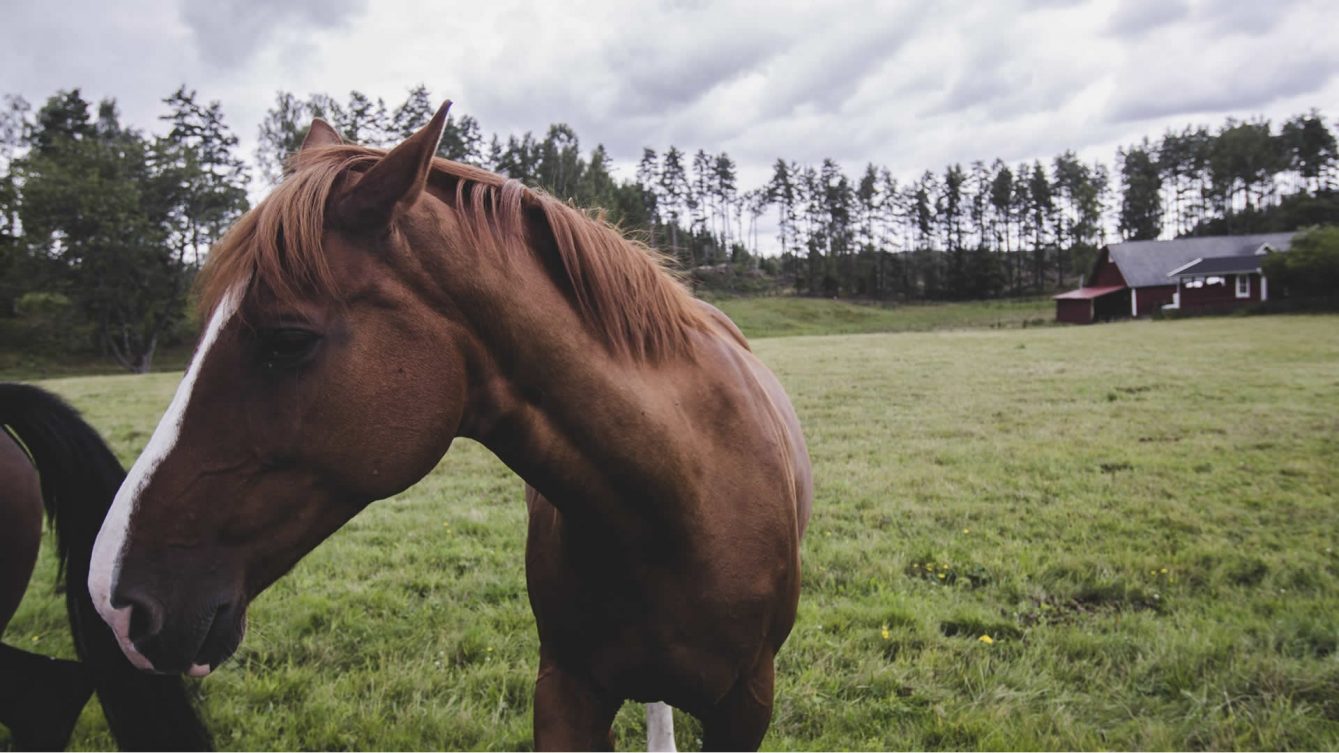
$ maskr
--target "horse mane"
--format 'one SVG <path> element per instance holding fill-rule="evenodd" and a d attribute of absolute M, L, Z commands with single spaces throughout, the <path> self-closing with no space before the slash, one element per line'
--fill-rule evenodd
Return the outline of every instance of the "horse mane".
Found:
<path fill-rule="evenodd" d="M 689 352 L 691 332 L 711 329 L 706 307 L 700 306 L 670 270 L 666 257 L 640 242 L 626 238 L 601 215 L 585 213 L 548 194 L 486 170 L 438 158 L 433 163 L 429 181 L 439 197 L 451 197 L 452 218 L 443 224 L 450 249 L 472 248 L 492 253 L 508 264 L 519 247 L 554 256 L 557 263 L 544 264 L 557 284 L 567 293 L 583 319 L 613 353 L 640 361 Z M 322 240 L 330 198 L 346 175 L 367 170 L 385 155 L 385 151 L 350 145 L 307 149 L 291 158 L 291 173 L 269 195 L 237 221 L 211 251 L 198 283 L 199 304 L 205 320 L 229 289 L 238 283 L 261 282 L 282 300 L 294 300 L 306 294 L 341 296 L 324 254 Z M 541 218 L 552 243 L 536 238 L 526 221 L 527 213 Z"/>

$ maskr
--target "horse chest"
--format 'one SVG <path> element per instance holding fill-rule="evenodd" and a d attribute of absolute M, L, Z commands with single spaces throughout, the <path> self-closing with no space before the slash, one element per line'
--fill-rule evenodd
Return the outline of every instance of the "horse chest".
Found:
<path fill-rule="evenodd" d="M 637 700 L 716 698 L 733 683 L 738 666 L 746 665 L 770 641 L 777 614 L 793 610 L 794 594 L 789 590 L 785 563 L 759 567 L 757 563 L 656 546 L 621 547 L 563 529 L 561 518 L 533 508 L 527 551 L 527 577 L 543 649 L 564 665 L 581 668 L 603 685 Z M 750 570 L 752 575 L 741 578 L 740 569 Z"/>

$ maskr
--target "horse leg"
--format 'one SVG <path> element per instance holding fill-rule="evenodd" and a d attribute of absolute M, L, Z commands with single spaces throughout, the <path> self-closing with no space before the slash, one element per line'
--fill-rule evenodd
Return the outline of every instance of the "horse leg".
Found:
<path fill-rule="evenodd" d="M 63 750 L 68 742 L 77 721 L 94 688 L 82 665 L 77 662 L 40 656 L 0 643 L 0 695 L 0 722 L 9 728 L 17 750 Z"/>
<path fill-rule="evenodd" d="M 602 695 L 588 679 L 566 671 L 542 654 L 534 699 L 534 741 L 536 750 L 613 750 L 611 725 L 622 702 Z"/>
<path fill-rule="evenodd" d="M 770 724 L 773 703 L 774 681 L 774 660 L 771 654 L 765 654 L 752 671 L 742 676 L 716 707 L 701 717 L 703 750 L 722 750 L 745 751 L 757 750 Z"/>

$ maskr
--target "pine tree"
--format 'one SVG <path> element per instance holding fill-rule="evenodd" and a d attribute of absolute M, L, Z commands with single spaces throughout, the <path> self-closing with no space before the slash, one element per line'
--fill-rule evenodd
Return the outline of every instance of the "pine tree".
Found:
<path fill-rule="evenodd" d="M 681 257 L 681 251 L 678 238 L 679 222 L 683 207 L 691 191 L 686 171 L 683 162 L 683 153 L 671 145 L 663 155 L 660 173 L 660 186 L 667 216 L 671 253 Z M 690 253 L 687 261 L 690 265 L 693 260 Z"/>
<path fill-rule="evenodd" d="M 778 207 L 779 214 L 778 223 L 778 239 L 781 245 L 783 255 L 788 254 L 795 247 L 793 241 L 797 234 L 797 190 L 793 179 L 794 169 L 779 157 L 774 164 L 773 175 L 766 189 L 768 202 Z"/>
<path fill-rule="evenodd" d="M 172 125 L 167 136 L 155 142 L 156 168 L 166 174 L 168 184 L 173 187 L 168 213 L 174 226 L 169 234 L 177 240 L 172 244 L 181 249 L 182 263 L 195 264 L 204 251 L 214 244 L 247 208 L 246 190 L 247 176 L 246 164 L 234 153 L 239 141 L 224 122 L 220 103 L 215 101 L 203 106 L 195 101 L 196 94 L 183 86 L 163 101 L 171 111 L 160 118 Z"/>
<path fill-rule="evenodd" d="M 577 205 L 587 207 L 599 207 L 609 212 L 613 221 L 617 222 L 621 220 L 623 214 L 618 205 L 618 187 L 609 171 L 611 161 L 602 143 L 594 149 L 578 181 L 574 198 Z"/>
<path fill-rule="evenodd" d="M 276 95 L 275 104 L 267 112 L 259 127 L 259 137 L 256 149 L 256 159 L 262 174 L 270 184 L 279 183 L 286 171 L 285 165 L 288 157 L 296 152 L 305 138 L 311 118 L 307 105 L 292 94 L 280 91 Z"/>
<path fill-rule="evenodd" d="M 692 182 L 687 203 L 692 211 L 692 230 L 694 238 L 701 234 L 715 236 L 714 227 L 709 227 L 709 215 L 713 214 L 712 200 L 714 179 L 712 158 L 700 148 L 694 155 L 692 163 Z M 704 249 L 699 258 L 695 242 L 693 250 L 695 259 L 700 258 L 702 262 L 709 262 L 710 249 Z"/>
<path fill-rule="evenodd" d="M 505 150 L 500 139 L 496 133 L 490 139 L 484 163 L 484 167 L 495 172 L 503 172 L 502 163 L 504 159 Z"/>
<path fill-rule="evenodd" d="M 721 214 L 720 247 L 729 249 L 731 241 L 731 214 L 737 203 L 736 165 L 727 153 L 722 152 L 714 158 L 712 194 Z"/>
<path fill-rule="evenodd" d="M 947 257 L 945 284 L 951 294 L 963 289 L 965 280 L 965 265 L 962 226 L 963 187 L 967 178 L 960 165 L 954 164 L 946 169 L 940 193 L 936 200 L 936 212 L 938 222 L 942 229 L 943 246 Z"/>
<path fill-rule="evenodd" d="M 458 119 L 453 115 L 449 115 L 439 144 L 438 155 L 447 159 L 478 166 L 482 166 L 487 159 L 482 133 L 477 120 L 473 116 L 465 115 Z"/>
<path fill-rule="evenodd" d="M 359 145 L 378 147 L 388 146 L 391 140 L 389 116 L 384 102 L 380 97 L 374 101 L 361 92 L 354 90 L 349 93 L 348 103 L 343 109 L 344 119 L 335 125 L 345 139 Z"/>
<path fill-rule="evenodd" d="M 1317 111 L 1313 110 L 1308 114 L 1296 116 L 1285 122 L 1281 130 L 1280 137 L 1288 166 L 1297 172 L 1303 180 L 1305 187 L 1314 192 L 1331 186 L 1335 166 L 1339 159 L 1339 147 L 1333 134 Z"/>
<path fill-rule="evenodd" d="M 643 149 L 643 153 L 636 172 L 635 181 L 647 222 L 648 241 L 654 248 L 656 245 L 656 228 L 664 221 L 660 214 L 662 204 L 661 199 L 660 162 L 656 151 L 648 147 Z"/>
<path fill-rule="evenodd" d="M 990 203 L 992 211 L 992 227 L 997 248 L 1007 256 L 1011 253 L 1011 234 L 1014 202 L 1013 191 L 1013 175 L 1008 166 L 1001 160 L 997 159 L 992 166 L 993 176 L 990 187 Z"/>
<path fill-rule="evenodd" d="M 855 217 L 854 204 L 854 192 L 849 181 L 835 161 L 829 158 L 823 161 L 819 176 L 824 211 L 823 232 L 826 241 L 828 260 L 824 285 L 824 295 L 836 295 L 843 290 L 850 292 L 853 288 L 856 274 L 855 265 L 853 222 Z"/>
<path fill-rule="evenodd" d="M 433 117 L 437 109 L 426 86 L 419 84 L 410 90 L 405 101 L 396 108 L 391 115 L 390 128 L 392 140 L 397 143 L 411 136 Z"/>
<path fill-rule="evenodd" d="M 1052 237 L 1047 229 L 1055 226 L 1053 213 L 1055 209 L 1053 188 L 1045 170 L 1040 161 L 1035 161 L 1028 179 L 1028 191 L 1029 207 L 1032 213 L 1032 228 L 1034 245 L 1033 284 L 1034 290 L 1041 291 L 1044 287 L 1047 250 L 1052 247 Z"/>
<path fill-rule="evenodd" d="M 1122 196 L 1119 217 L 1120 233 L 1128 240 L 1152 240 L 1157 238 L 1162 231 L 1161 175 L 1150 145 L 1145 139 L 1143 145 L 1117 150 L 1122 186 Z"/>
<path fill-rule="evenodd" d="M 1209 163 L 1213 194 L 1222 216 L 1228 217 L 1239 212 L 1252 212 L 1271 199 L 1275 190 L 1273 176 L 1286 164 L 1282 148 L 1273 135 L 1268 121 L 1237 122 L 1230 119 L 1213 140 Z"/>
<path fill-rule="evenodd" d="M 560 123 L 551 125 L 544 140 L 538 145 L 538 160 L 536 178 L 540 186 L 555 196 L 565 200 L 573 197 L 584 167 L 580 152 L 579 140 L 573 129 L 568 125 Z"/>
<path fill-rule="evenodd" d="M 528 185 L 538 185 L 539 145 L 535 142 L 531 133 L 527 132 L 520 138 L 509 136 L 506 147 L 501 150 L 494 163 L 494 170 Z"/>

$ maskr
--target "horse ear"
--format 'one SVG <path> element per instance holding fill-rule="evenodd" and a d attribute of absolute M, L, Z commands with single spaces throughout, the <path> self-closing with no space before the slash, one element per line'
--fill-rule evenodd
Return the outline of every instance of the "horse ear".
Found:
<path fill-rule="evenodd" d="M 338 209 L 340 217 L 351 226 L 365 228 L 389 224 L 398 208 L 412 205 L 424 188 L 433 158 L 436 153 L 445 128 L 448 111 L 452 103 L 446 100 L 429 123 L 393 149 L 367 171 L 357 183 L 339 200 Z"/>
<path fill-rule="evenodd" d="M 302 144 L 299 151 L 304 151 L 311 148 L 331 146 L 337 146 L 344 143 L 340 135 L 331 125 L 321 118 L 315 118 L 312 123 Z"/>

